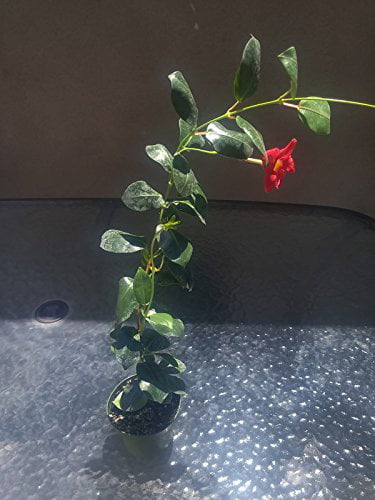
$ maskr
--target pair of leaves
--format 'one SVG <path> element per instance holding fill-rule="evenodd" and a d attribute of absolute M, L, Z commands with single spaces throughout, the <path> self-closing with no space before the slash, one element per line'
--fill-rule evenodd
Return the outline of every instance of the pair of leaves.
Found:
<path fill-rule="evenodd" d="M 193 201 L 185 200 L 178 200 L 171 202 L 170 207 L 176 207 L 176 209 L 194 216 L 198 217 L 202 224 L 206 225 L 206 221 L 201 213 L 196 207 Z"/>
<path fill-rule="evenodd" d="M 145 406 L 149 398 L 147 396 L 144 392 L 142 392 L 136 379 L 134 379 L 119 393 L 113 401 L 113 405 L 122 411 L 133 412 L 138 410 Z"/>
<path fill-rule="evenodd" d="M 132 353 L 140 352 L 144 350 L 152 352 L 160 351 L 166 349 L 170 346 L 170 342 L 166 335 L 160 333 L 155 330 L 147 329 L 143 330 L 140 336 L 140 340 L 136 340 L 136 335 L 137 331 L 135 327 L 129 326 L 126 325 L 115 329 L 109 334 L 114 341 L 112 346 L 115 350 L 119 351 L 125 347 Z M 179 323 L 176 328 L 181 328 Z M 173 324 L 169 318 L 169 323 Z M 180 321 L 179 319 L 174 321 Z M 165 325 L 164 330 L 165 332 Z"/>
<path fill-rule="evenodd" d="M 170 369 L 170 365 L 160 364 L 151 359 L 147 359 L 145 362 L 139 363 L 138 362 L 136 371 L 139 382 L 139 387 L 142 391 L 146 392 L 149 398 L 160 403 L 161 403 L 165 400 L 169 393 L 174 393 L 182 395 L 185 394 L 186 387 L 184 381 L 174 374 L 176 372 Z"/>
<path fill-rule="evenodd" d="M 187 160 L 181 155 L 177 155 L 173 157 L 166 147 L 160 143 L 155 145 L 150 145 L 146 147 L 146 152 L 149 157 L 159 164 L 169 173 L 173 173 L 173 179 L 176 189 L 180 195 L 185 197 L 190 196 L 198 182 L 192 170 L 189 168 Z M 162 196 L 143 182 L 145 181 L 139 181 L 129 186 L 123 196 L 124 203 L 130 208 L 141 211 L 151 208 L 159 208 L 163 203 Z M 149 208 L 145 208 L 144 197 L 145 195 L 150 197 L 149 204 Z"/>
<path fill-rule="evenodd" d="M 135 363 L 139 357 L 139 353 L 142 349 L 141 343 L 134 338 L 136 331 L 135 327 L 126 326 L 120 327 L 122 328 L 117 328 L 110 333 L 110 335 L 114 340 L 111 346 L 111 349 L 115 356 L 117 361 L 122 365 L 125 370 Z"/>
<path fill-rule="evenodd" d="M 183 267 L 185 267 L 189 261 L 191 257 L 193 249 L 192 245 L 188 239 L 180 233 L 176 231 L 171 229 L 172 230 L 164 231 L 159 235 L 159 245 L 163 253 L 170 261 Z"/>

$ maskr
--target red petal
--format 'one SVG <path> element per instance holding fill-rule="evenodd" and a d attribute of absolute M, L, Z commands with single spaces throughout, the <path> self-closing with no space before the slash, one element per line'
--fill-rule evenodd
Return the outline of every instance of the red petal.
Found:
<path fill-rule="evenodd" d="M 272 148 L 274 149 L 267 150 L 268 164 L 268 168 L 274 169 L 272 168 L 279 157 L 280 153 L 280 149 L 278 148 Z M 265 159 L 266 158 L 262 157 L 263 166 L 265 166 Z"/>
<path fill-rule="evenodd" d="M 282 159 L 291 155 L 297 143 L 297 141 L 294 137 L 289 143 L 289 144 L 282 149 L 280 151 L 280 158 L 282 158 Z"/>
<path fill-rule="evenodd" d="M 292 157 L 290 157 L 283 161 L 283 168 L 286 172 L 290 173 L 294 173 L 295 171 L 295 165 L 294 161 Z"/>

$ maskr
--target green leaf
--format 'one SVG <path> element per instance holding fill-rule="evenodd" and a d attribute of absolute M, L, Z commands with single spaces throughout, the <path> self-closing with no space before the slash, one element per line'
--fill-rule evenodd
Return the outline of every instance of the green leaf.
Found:
<path fill-rule="evenodd" d="M 180 118 L 194 127 L 197 125 L 198 111 L 193 95 L 184 77 L 180 71 L 176 71 L 168 76 L 171 83 L 171 96 L 173 105 Z"/>
<path fill-rule="evenodd" d="M 161 144 L 156 144 L 154 145 L 150 145 L 146 146 L 145 151 L 149 158 L 150 158 L 159 164 L 169 173 L 171 172 L 173 158 L 171 154 L 165 146 Z"/>
<path fill-rule="evenodd" d="M 156 274 L 156 278 L 155 276 L 157 286 L 161 286 L 163 287 L 168 286 L 179 285 L 179 283 L 177 279 L 163 266 L 162 270 Z"/>
<path fill-rule="evenodd" d="M 235 76 L 234 87 L 234 94 L 237 101 L 241 102 L 255 93 L 256 89 L 257 89 L 260 77 L 260 70 L 261 50 L 259 41 L 253 36 L 251 36 L 244 49 L 240 65 Z"/>
<path fill-rule="evenodd" d="M 299 103 L 299 107 L 298 112 L 301 119 L 305 124 L 309 128 L 314 132 L 318 134 L 326 135 L 330 134 L 330 107 L 328 102 L 323 100 L 315 100 L 314 101 L 312 97 L 311 100 L 301 100 Z"/>
<path fill-rule="evenodd" d="M 248 135 L 253 143 L 264 157 L 267 158 L 267 155 L 262 135 L 260 133 L 257 129 L 246 120 L 241 117 L 237 115 L 236 120 L 237 125 Z"/>
<path fill-rule="evenodd" d="M 109 252 L 118 253 L 133 253 L 142 250 L 145 246 L 146 242 L 143 236 L 134 235 L 129 233 L 118 230 L 110 229 L 105 232 L 102 236 L 100 246 L 104 250 Z"/>
<path fill-rule="evenodd" d="M 197 210 L 201 212 L 202 211 L 207 208 L 208 203 L 207 198 L 205 194 L 199 184 L 198 183 L 194 189 L 194 192 L 190 195 L 190 199 L 193 203 Z"/>
<path fill-rule="evenodd" d="M 170 347 L 170 342 L 168 338 L 154 330 L 149 329 L 145 329 L 141 335 L 141 342 L 143 347 L 148 351 L 154 352 L 166 349 Z"/>
<path fill-rule="evenodd" d="M 166 313 L 155 313 L 146 318 L 146 319 L 150 326 L 159 333 L 163 335 L 180 337 L 184 335 L 184 325 L 182 321 L 178 319 L 173 318 L 170 314 Z"/>
<path fill-rule="evenodd" d="M 188 239 L 181 234 L 174 230 L 170 230 L 168 231 L 164 231 L 160 234 L 159 245 L 163 253 L 167 257 L 173 262 L 183 267 L 188 263 L 191 257 L 193 249 L 192 245 Z"/>
<path fill-rule="evenodd" d="M 164 265 L 163 270 L 156 274 L 157 284 L 161 286 L 166 286 L 177 285 L 186 290 L 191 291 L 193 287 L 193 276 L 189 264 L 184 268 L 166 259 Z"/>
<path fill-rule="evenodd" d="M 179 119 L 179 126 L 180 132 L 179 141 L 180 143 L 193 131 L 194 127 L 188 123 L 181 119 Z M 200 135 L 193 135 L 190 139 L 188 143 L 189 148 L 190 147 L 194 147 L 201 148 L 205 145 L 205 141 L 204 136 Z"/>
<path fill-rule="evenodd" d="M 192 272 L 189 263 L 184 268 L 166 259 L 165 263 L 165 267 L 176 280 L 179 285 L 184 289 L 189 290 L 187 291 L 192 291 L 194 284 L 194 280 Z"/>
<path fill-rule="evenodd" d="M 133 288 L 135 296 L 137 300 L 140 305 L 145 305 L 149 303 L 151 299 L 152 295 L 152 281 L 151 277 L 143 268 L 139 267 L 133 281 Z"/>
<path fill-rule="evenodd" d="M 111 349 L 115 356 L 117 362 L 119 362 L 122 366 L 124 370 L 126 370 L 134 364 L 139 358 L 139 354 L 129 350 L 128 348 L 124 347 L 121 349 L 116 349 L 112 344 Z"/>
<path fill-rule="evenodd" d="M 168 396 L 170 394 L 159 389 L 154 385 L 149 382 L 141 380 L 139 382 L 139 386 L 142 391 L 147 394 L 147 397 L 152 400 L 160 404 L 162 404 Z"/>
<path fill-rule="evenodd" d="M 119 280 L 119 285 L 115 317 L 116 315 L 116 323 L 119 324 L 127 320 L 131 315 L 133 311 L 137 305 L 137 301 L 134 294 L 133 287 L 133 279 L 128 277 L 124 277 Z"/>
<path fill-rule="evenodd" d="M 290 79 L 291 97 L 295 97 L 297 95 L 298 73 L 298 66 L 297 55 L 296 50 L 294 46 L 292 46 L 277 56 L 287 73 Z"/>
<path fill-rule="evenodd" d="M 206 136 L 207 140 L 211 143 L 215 150 L 219 153 L 226 156 L 239 159 L 245 159 L 251 157 L 253 150 L 251 141 L 248 135 L 242 132 L 234 131 L 227 129 L 218 122 L 212 122 L 207 129 L 208 132 Z"/>
<path fill-rule="evenodd" d="M 161 207 L 164 203 L 163 196 L 151 187 L 144 181 L 137 181 L 129 185 L 122 196 L 122 200 L 127 207 L 133 210 L 138 211 L 146 211 L 152 209 L 157 209 Z"/>
<path fill-rule="evenodd" d="M 148 382 L 158 389 L 167 394 L 170 393 L 185 394 L 186 387 L 184 381 L 178 377 L 168 373 L 168 370 L 162 367 L 153 361 L 145 361 L 147 362 L 137 364 L 137 376 L 141 382 Z M 145 390 L 144 385 L 140 383 L 141 390 Z M 146 392 L 150 392 L 149 388 Z"/>
<path fill-rule="evenodd" d="M 187 213 L 194 216 L 197 216 L 201 222 L 205 225 L 206 223 L 204 218 L 201 213 L 200 213 L 192 202 L 187 200 L 177 200 L 171 203 L 181 211 Z"/>
<path fill-rule="evenodd" d="M 184 197 L 187 197 L 194 192 L 194 190 L 198 182 L 192 170 L 189 168 L 187 160 L 181 155 L 176 155 L 173 160 L 173 178 L 176 189 L 179 194 Z"/>
<path fill-rule="evenodd" d="M 137 330 L 133 327 L 129 326 L 122 326 L 124 327 L 114 329 L 109 335 L 116 341 L 111 345 L 117 350 L 121 350 L 124 346 L 132 352 L 139 352 L 142 346 L 141 346 L 140 342 L 136 341 L 134 338 Z"/>
<path fill-rule="evenodd" d="M 117 396 L 113 401 L 114 406 L 123 411 L 132 412 L 136 411 L 144 407 L 148 400 L 147 396 L 141 391 L 136 380 L 132 383 L 127 385 Z"/>
<path fill-rule="evenodd" d="M 161 357 L 164 361 L 166 364 L 166 366 L 170 365 L 177 369 L 180 373 L 185 371 L 186 367 L 184 363 L 180 360 L 174 357 L 168 353 L 157 353 L 157 355 Z"/>

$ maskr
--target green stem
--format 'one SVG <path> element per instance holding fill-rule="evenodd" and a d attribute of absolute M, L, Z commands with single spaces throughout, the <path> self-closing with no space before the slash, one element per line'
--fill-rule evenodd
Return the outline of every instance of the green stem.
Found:
<path fill-rule="evenodd" d="M 305 100 L 321 101 L 325 101 L 342 104 L 346 104 L 365 107 L 375 109 L 375 105 L 361 102 L 339 99 L 328 98 L 314 97 L 301 97 L 287 98 L 282 97 L 275 99 L 255 104 L 238 109 L 230 112 L 231 117 L 249 110 L 276 104 L 282 104 L 285 102 L 289 102 Z M 206 127 L 210 124 L 216 121 L 220 121 L 228 117 L 227 112 L 198 126 L 194 131 L 198 131 Z"/>
<path fill-rule="evenodd" d="M 155 258 L 154 249 L 157 237 L 157 233 L 155 232 L 151 241 L 150 248 L 151 272 L 151 283 L 152 287 L 150 300 L 144 314 L 145 318 L 147 316 L 151 308 L 153 301 L 155 293 L 155 272 L 156 274 L 155 267 Z M 166 192 L 164 196 L 164 199 L 166 202 L 170 194 L 173 184 L 172 174 L 168 181 Z M 160 210 L 159 217 L 159 224 L 162 223 L 163 215 L 166 208 L 164 205 Z M 144 328 L 144 320 L 143 323 L 142 332 Z"/>
<path fill-rule="evenodd" d="M 203 153 L 213 155 L 219 154 L 215 151 L 211 151 L 205 150 L 198 148 L 189 147 L 185 147 L 179 151 L 181 152 L 181 153 L 185 151 L 194 151 Z"/>
<path fill-rule="evenodd" d="M 342 104 L 346 104 L 365 107 L 373 109 L 375 109 L 375 105 L 361 102 L 347 100 L 330 98 L 312 97 L 297 97 L 293 98 L 283 98 L 282 100 L 283 102 L 292 101 L 308 100 L 321 101 L 325 101 Z"/>

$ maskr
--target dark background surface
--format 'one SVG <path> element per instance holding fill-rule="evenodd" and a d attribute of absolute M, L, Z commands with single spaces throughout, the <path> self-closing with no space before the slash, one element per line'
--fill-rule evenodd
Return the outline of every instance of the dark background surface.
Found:
<path fill-rule="evenodd" d="M 1 41 L 0 62 L 0 198 L 46 198 L 118 197 L 128 183 L 145 177 L 157 188 L 163 185 L 160 173 L 145 156 L 144 145 L 162 142 L 172 149 L 176 144 L 177 121 L 169 99 L 168 73 L 178 69 L 184 73 L 196 96 L 203 121 L 222 113 L 232 102 L 232 81 L 245 43 L 252 33 L 261 40 L 263 48 L 262 83 L 254 100 L 258 101 L 275 97 L 285 90 L 288 80 L 275 56 L 292 44 L 298 48 L 300 71 L 300 94 L 354 99 L 374 102 L 374 2 L 370 0 L 350 1 L 293 1 L 236 0 L 231 2 L 158 0 L 65 0 L 15 0 L 0 2 Z M 295 153 L 298 174 L 289 178 L 280 193 L 263 194 L 262 174 L 253 167 L 246 168 L 228 159 L 193 156 L 197 174 L 211 199 L 261 200 L 337 206 L 375 215 L 374 197 L 375 179 L 372 159 L 374 155 L 374 112 L 367 110 L 334 106 L 332 136 L 319 137 L 304 129 L 292 110 L 275 108 L 257 112 L 248 117 L 263 133 L 267 147 L 282 147 L 294 136 L 300 140 Z"/>

